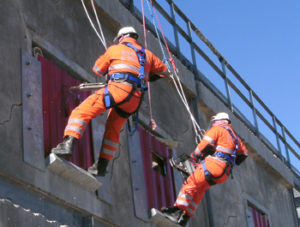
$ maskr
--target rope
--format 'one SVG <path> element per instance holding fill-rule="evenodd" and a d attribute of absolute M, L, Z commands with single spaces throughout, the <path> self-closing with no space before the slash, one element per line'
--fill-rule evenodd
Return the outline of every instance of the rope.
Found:
<path fill-rule="evenodd" d="M 183 88 L 181 82 L 177 73 L 178 69 L 177 71 L 174 60 L 172 57 L 171 53 L 167 44 L 166 39 L 162 30 L 158 17 L 154 8 L 152 4 L 152 0 L 147 0 L 149 11 L 150 9 L 150 14 L 152 18 L 152 22 L 155 28 L 155 30 L 161 49 L 164 59 L 167 59 L 163 49 L 160 36 L 158 32 L 156 24 L 154 20 L 153 12 L 155 13 L 157 22 L 159 25 L 161 34 L 162 34 L 165 46 L 166 46 L 170 61 L 172 63 L 174 74 L 170 74 L 170 78 L 171 78 L 175 86 L 176 90 L 180 97 L 180 98 L 184 105 L 189 115 L 192 122 L 193 127 L 195 134 L 195 142 L 198 144 L 201 140 L 204 134 L 205 130 L 200 128 L 189 107 L 189 105 L 185 96 Z M 170 67 L 168 63 L 167 66 L 170 71 Z M 151 5 L 153 7 L 150 7 L 150 3 Z"/>
<path fill-rule="evenodd" d="M 157 125 L 153 117 L 152 107 L 151 96 L 151 92 L 149 79 L 147 83 L 148 89 L 148 100 L 149 104 L 150 120 L 150 126 L 153 131 L 155 131 L 157 127 Z M 147 47 L 147 42 L 146 27 L 145 20 L 144 7 L 144 3 L 143 5 L 144 0 L 141 0 L 142 15 L 143 19 L 144 38 L 145 44 L 146 49 Z"/>
<path fill-rule="evenodd" d="M 84 0 L 81 0 L 81 2 L 83 6 L 84 10 L 89 21 L 96 34 L 100 40 L 105 49 L 107 50 L 107 47 L 104 35 L 103 34 L 100 22 L 98 18 L 94 3 L 94 2 L 95 1 L 91 0 L 91 4 L 96 18 L 101 35 L 100 35 L 95 27 L 94 23 L 93 23 L 87 10 L 85 5 Z"/>

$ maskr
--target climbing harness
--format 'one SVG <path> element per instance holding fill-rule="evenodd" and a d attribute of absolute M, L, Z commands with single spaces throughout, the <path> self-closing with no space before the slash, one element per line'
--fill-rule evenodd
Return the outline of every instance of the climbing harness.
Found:
<path fill-rule="evenodd" d="M 232 131 L 229 127 L 225 126 L 220 126 L 222 127 L 228 131 L 233 139 L 234 139 L 235 147 L 234 151 L 229 152 L 231 153 L 230 155 L 222 152 L 217 151 L 211 156 L 219 157 L 227 161 L 227 163 L 226 167 L 221 175 L 217 177 L 213 176 L 207 169 L 205 164 L 205 160 L 201 161 L 202 167 L 204 171 L 206 181 L 211 185 L 213 185 L 217 183 L 213 180 L 216 179 L 218 179 L 222 177 L 225 173 L 232 176 L 232 170 L 235 165 L 235 161 L 239 144 L 238 138 Z"/>
<path fill-rule="evenodd" d="M 129 113 L 124 111 L 117 107 L 125 102 L 129 101 L 132 96 L 134 91 L 139 88 L 143 91 L 143 92 L 147 90 L 147 87 L 145 83 L 145 74 L 144 70 L 145 58 L 146 57 L 144 48 L 139 49 L 132 45 L 132 44 L 128 42 L 124 42 L 120 44 L 123 44 L 131 48 L 136 52 L 140 66 L 139 71 L 139 75 L 137 76 L 133 74 L 127 73 L 118 73 L 110 75 L 110 80 L 114 81 L 118 81 L 127 82 L 133 85 L 132 89 L 128 96 L 120 103 L 115 103 L 115 102 L 112 96 L 108 90 L 108 86 L 105 87 L 104 94 L 104 100 L 105 106 L 106 108 L 115 107 L 119 115 L 120 115 L 127 118 L 131 115 L 135 115 L 133 117 L 135 121 L 134 128 L 131 127 L 129 121 L 128 124 L 128 130 L 131 135 L 136 131 L 138 124 L 138 112 L 137 112 L 141 103 L 142 98 L 141 96 L 140 102 L 138 107 L 133 113 Z"/>

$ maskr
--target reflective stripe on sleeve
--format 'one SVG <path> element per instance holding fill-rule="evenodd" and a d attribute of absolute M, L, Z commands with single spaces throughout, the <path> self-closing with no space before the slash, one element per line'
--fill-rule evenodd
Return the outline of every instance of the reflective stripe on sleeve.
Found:
<path fill-rule="evenodd" d="M 215 142 L 211 137 L 205 136 L 204 135 L 203 139 L 208 141 L 209 142 L 213 144 L 215 144 Z"/>
<path fill-rule="evenodd" d="M 200 150 L 197 148 L 199 147 L 197 147 L 194 152 L 197 156 L 200 156 L 201 154 Z"/>
<path fill-rule="evenodd" d="M 95 63 L 94 67 L 93 67 L 96 72 L 102 75 L 106 74 L 104 73 L 106 72 L 103 72 L 99 69 L 97 65 Z"/>

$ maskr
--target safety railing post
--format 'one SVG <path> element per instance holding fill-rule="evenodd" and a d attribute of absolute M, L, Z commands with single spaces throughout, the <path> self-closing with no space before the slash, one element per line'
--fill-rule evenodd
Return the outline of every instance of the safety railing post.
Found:
<path fill-rule="evenodd" d="M 281 127 L 282 131 L 282 136 L 284 140 L 283 142 L 285 146 L 287 160 L 287 164 L 290 168 L 291 166 L 289 154 L 288 147 L 285 134 L 285 127 L 283 126 Z"/>
<path fill-rule="evenodd" d="M 133 8 L 134 3 L 133 5 L 133 0 L 121 0 L 132 13 L 134 6 Z"/>
<path fill-rule="evenodd" d="M 178 31 L 176 23 L 175 13 L 175 9 L 173 1 L 172 2 L 170 5 L 171 12 L 171 16 L 173 20 L 174 23 L 172 24 L 173 28 L 174 35 L 176 47 L 176 51 L 179 58 L 180 54 L 180 48 L 178 35 Z"/>
<path fill-rule="evenodd" d="M 282 159 L 281 147 L 280 144 L 280 141 L 277 129 L 276 119 L 274 115 L 272 116 L 274 131 L 275 129 L 276 141 L 277 141 L 278 153 Z"/>
<path fill-rule="evenodd" d="M 224 78 L 226 90 L 227 96 L 228 105 L 231 111 L 233 112 L 233 107 L 231 97 L 229 86 L 227 77 L 225 63 L 224 64 L 224 59 L 222 58 L 218 59 L 220 60 L 222 67 L 222 69 L 225 79 Z"/>
<path fill-rule="evenodd" d="M 254 104 L 253 93 L 251 89 L 249 89 L 250 102 L 251 104 L 252 111 L 254 122 L 255 132 L 257 137 L 259 137 L 259 130 L 257 118 L 256 109 Z"/>
<path fill-rule="evenodd" d="M 193 64 L 195 77 L 197 81 L 199 79 L 199 75 L 198 72 L 196 59 L 194 45 L 193 46 L 192 32 L 191 23 L 189 20 L 187 23 L 188 34 L 190 38 L 190 40 L 191 53 Z"/>

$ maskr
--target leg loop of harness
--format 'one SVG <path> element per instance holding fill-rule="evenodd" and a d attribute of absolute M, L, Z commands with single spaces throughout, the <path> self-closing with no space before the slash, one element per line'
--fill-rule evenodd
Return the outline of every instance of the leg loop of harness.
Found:
<path fill-rule="evenodd" d="M 207 170 L 204 159 L 201 163 L 204 171 L 206 181 L 211 185 L 215 185 L 217 183 L 213 181 L 214 176 Z"/>
<path fill-rule="evenodd" d="M 113 97 L 109 91 L 108 90 L 108 86 L 106 86 L 104 91 L 104 95 L 103 99 L 105 107 L 108 109 L 112 107 L 116 107 L 128 101 L 129 101 L 133 94 L 135 90 L 135 88 L 132 88 L 132 89 L 128 95 L 125 99 L 118 103 L 116 103 Z"/>
<path fill-rule="evenodd" d="M 111 108 L 111 107 L 116 105 L 116 104 L 111 94 L 108 90 L 108 86 L 106 86 L 104 92 L 104 104 L 106 108 L 107 109 Z"/>

